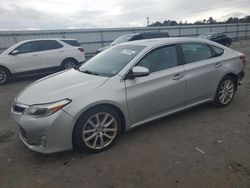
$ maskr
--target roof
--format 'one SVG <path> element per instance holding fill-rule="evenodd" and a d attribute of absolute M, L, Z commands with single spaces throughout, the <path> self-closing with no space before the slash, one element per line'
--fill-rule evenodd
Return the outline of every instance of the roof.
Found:
<path fill-rule="evenodd" d="M 39 38 L 41 39 L 37 38 L 39 39 L 32 39 L 20 41 L 23 42 L 36 41 L 37 41 L 40 40 L 38 41 L 43 40 L 75 40 L 77 39 L 67 38 Z"/>
<path fill-rule="evenodd" d="M 201 34 L 204 35 L 211 35 L 221 33 L 225 34 L 222 32 L 208 32 L 210 33 Z"/>
<path fill-rule="evenodd" d="M 163 44 L 184 43 L 182 42 L 191 42 L 214 43 L 208 40 L 199 38 L 177 37 L 169 37 L 167 38 L 157 38 L 153 39 L 139 40 L 128 42 L 120 44 L 121 45 L 127 44 L 134 45 L 139 45 L 144 46 L 151 47 Z"/>

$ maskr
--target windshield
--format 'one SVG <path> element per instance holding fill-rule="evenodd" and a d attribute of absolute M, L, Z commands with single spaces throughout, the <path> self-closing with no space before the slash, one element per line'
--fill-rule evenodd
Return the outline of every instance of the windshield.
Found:
<path fill-rule="evenodd" d="M 199 38 L 206 39 L 211 39 L 212 35 L 210 34 L 203 34 L 205 35 L 200 35 Z"/>
<path fill-rule="evenodd" d="M 84 64 L 80 67 L 80 71 L 89 74 L 98 75 L 103 76 L 110 77 L 115 75 L 122 70 L 122 68 L 126 66 L 135 56 L 145 48 L 145 46 L 133 45 L 121 45 L 108 49 L 90 59 Z"/>
<path fill-rule="evenodd" d="M 120 43 L 128 42 L 134 35 L 135 34 L 129 34 L 121 36 L 112 42 L 111 45 L 116 45 Z"/>

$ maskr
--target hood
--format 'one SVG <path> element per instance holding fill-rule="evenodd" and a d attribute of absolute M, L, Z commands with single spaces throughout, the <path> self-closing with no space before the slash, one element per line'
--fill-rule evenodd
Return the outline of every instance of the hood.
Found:
<path fill-rule="evenodd" d="M 92 75 L 80 72 L 74 69 L 69 69 L 71 70 L 61 72 L 48 76 L 37 81 L 33 83 L 27 87 L 20 93 L 16 99 L 19 102 L 26 105 L 39 104 L 52 102 L 67 98 L 72 99 L 76 97 L 94 89 L 102 85 L 108 78 L 99 76 Z"/>

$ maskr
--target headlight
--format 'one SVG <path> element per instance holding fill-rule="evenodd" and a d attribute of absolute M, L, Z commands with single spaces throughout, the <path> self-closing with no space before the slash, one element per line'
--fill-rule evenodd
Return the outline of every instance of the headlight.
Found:
<path fill-rule="evenodd" d="M 43 104 L 32 105 L 27 108 L 24 112 L 25 115 L 30 115 L 36 117 L 41 117 L 48 116 L 58 111 L 71 102 L 71 100 L 69 99 L 65 99 L 51 103 Z"/>

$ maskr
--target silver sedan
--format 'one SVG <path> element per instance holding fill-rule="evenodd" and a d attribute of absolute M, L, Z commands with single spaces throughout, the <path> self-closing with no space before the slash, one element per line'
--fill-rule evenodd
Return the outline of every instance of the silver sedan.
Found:
<path fill-rule="evenodd" d="M 75 148 L 90 152 L 99 152 L 110 148 L 117 140 L 120 134 L 142 124 L 185 109 L 204 103 L 211 102 L 220 107 L 226 106 L 232 101 L 238 86 L 244 75 L 244 70 L 246 63 L 246 55 L 216 43 L 207 40 L 191 38 L 162 38 L 160 39 L 145 40 L 121 44 L 104 51 L 88 61 L 77 70 L 73 69 L 57 73 L 38 80 L 26 88 L 15 99 L 11 111 L 14 119 L 17 123 L 20 131 L 19 135 L 23 142 L 32 150 L 43 153 L 51 153 Z"/>

